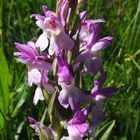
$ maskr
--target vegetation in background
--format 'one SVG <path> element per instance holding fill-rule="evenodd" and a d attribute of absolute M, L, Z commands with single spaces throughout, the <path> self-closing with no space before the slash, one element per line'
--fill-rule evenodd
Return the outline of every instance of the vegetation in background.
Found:
<path fill-rule="evenodd" d="M 106 119 L 101 127 L 102 128 L 107 125 L 107 128 L 109 128 L 107 124 L 112 125 L 111 121 L 115 119 L 115 125 L 110 134 L 108 139 L 113 140 L 138 140 L 140 137 L 140 113 L 139 109 L 140 103 L 140 37 L 140 0 L 135 0 L 87 0 L 87 3 L 85 3 L 83 9 L 87 9 L 89 16 L 93 18 L 102 17 L 109 21 L 103 27 L 104 35 L 109 34 L 114 36 L 114 39 L 110 48 L 106 49 L 103 54 L 105 67 L 107 69 L 109 77 L 106 83 L 107 86 L 114 85 L 119 88 L 118 93 L 104 103 L 106 112 Z M 27 116 L 35 116 L 35 118 L 40 118 L 45 106 L 40 102 L 38 106 L 34 106 L 32 102 L 34 91 L 34 87 L 30 90 L 26 84 L 27 80 L 27 69 L 14 58 L 13 53 L 15 49 L 14 42 L 18 42 L 25 43 L 25 40 L 35 40 L 33 36 L 37 36 L 40 30 L 36 30 L 36 25 L 30 18 L 31 13 L 41 13 L 41 5 L 47 5 L 51 9 L 55 9 L 55 0 L 23 0 L 22 2 L 18 0 L 1 0 L 0 3 L 0 139 L 16 140 L 21 139 L 19 140 L 31 139 L 31 137 L 37 138 L 29 127 L 27 120 Z M 89 75 L 86 87 L 90 88 L 92 82 Z"/>

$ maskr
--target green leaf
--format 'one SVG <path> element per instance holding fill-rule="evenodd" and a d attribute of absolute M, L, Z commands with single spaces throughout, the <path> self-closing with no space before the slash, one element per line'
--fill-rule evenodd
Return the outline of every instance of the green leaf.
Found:
<path fill-rule="evenodd" d="M 22 121 L 17 128 L 17 132 L 15 133 L 20 134 L 23 129 L 23 127 L 25 123 L 25 122 Z M 15 135 L 15 140 L 19 140 L 20 135 Z"/>
<path fill-rule="evenodd" d="M 28 87 L 25 83 L 23 84 L 22 85 L 19 89 L 18 88 L 15 94 L 17 94 L 15 100 L 14 98 L 15 104 L 15 105 L 12 111 L 12 115 L 10 116 L 14 117 L 20 112 L 18 111 L 22 111 L 20 109 L 25 102 L 29 94 L 28 93 Z"/>
<path fill-rule="evenodd" d="M 47 104 L 48 104 L 49 100 L 50 102 L 51 97 L 49 93 L 48 93 L 46 89 L 42 88 L 44 98 Z"/>
<path fill-rule="evenodd" d="M 111 124 L 103 135 L 100 140 L 107 140 L 115 124 L 115 119 Z"/>
<path fill-rule="evenodd" d="M 45 126 L 46 127 L 42 126 L 44 127 L 40 127 L 39 134 L 39 136 L 40 140 L 54 140 L 54 137 L 50 129 L 51 128 L 49 128 Z"/>
<path fill-rule="evenodd" d="M 46 138 L 41 131 L 41 129 L 39 135 L 39 140 L 46 140 Z"/>
<path fill-rule="evenodd" d="M 56 98 L 57 92 L 55 92 L 52 97 L 49 103 L 48 107 L 48 111 L 51 123 L 53 120 L 53 110 L 54 112 Z"/>
<path fill-rule="evenodd" d="M 57 99 L 56 101 L 57 97 L 56 99 L 57 95 L 57 90 L 53 95 L 48 106 L 48 111 L 50 119 L 50 123 L 51 122 L 54 129 L 57 133 L 58 137 L 59 140 L 61 138 L 63 129 L 60 123 L 60 120 L 58 118 L 60 117 L 56 116 L 57 110 L 56 109 Z"/>
<path fill-rule="evenodd" d="M 8 70 L 8 66 L 3 52 L 2 48 L 0 48 L 0 111 L 1 109 L 0 118 L 0 126 L 1 128 L 4 127 L 4 117 L 3 119 L 4 115 L 6 117 L 8 105 L 9 103 L 9 86 L 8 88 L 9 82 L 9 77 L 10 75 Z"/>
<path fill-rule="evenodd" d="M 101 136 L 106 129 L 112 122 L 113 121 L 106 123 L 101 127 L 101 128 L 96 131 L 96 138 L 100 139 L 97 137 L 101 137 Z"/>

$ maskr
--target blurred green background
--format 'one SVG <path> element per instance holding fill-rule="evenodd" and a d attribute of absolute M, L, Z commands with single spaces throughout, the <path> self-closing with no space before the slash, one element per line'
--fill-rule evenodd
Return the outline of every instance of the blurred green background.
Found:
<path fill-rule="evenodd" d="M 106 49 L 102 54 L 105 68 L 108 72 L 108 79 L 106 82 L 106 86 L 114 85 L 120 90 L 112 97 L 104 102 L 106 117 L 104 123 L 101 127 L 105 126 L 109 121 L 115 120 L 115 125 L 109 137 L 109 140 L 140 140 L 140 0 L 87 0 L 82 9 L 88 11 L 88 18 L 99 18 L 101 17 L 107 19 L 107 23 L 103 25 L 102 36 L 110 35 L 114 36 L 111 46 Z M 44 102 L 39 102 L 38 106 L 33 105 L 32 101 L 34 93 L 35 87 L 29 88 L 27 84 L 27 69 L 24 65 L 20 63 L 14 58 L 13 53 L 16 50 L 13 42 L 18 42 L 25 43 L 29 40 L 35 40 L 41 32 L 35 24 L 35 21 L 30 19 L 30 15 L 33 13 L 42 13 L 41 8 L 42 5 L 47 5 L 49 9 L 54 10 L 55 8 L 55 0 L 1 0 L 0 3 L 0 140 L 24 140 L 39 139 L 34 134 L 33 130 L 29 128 L 29 125 L 27 120 L 27 116 L 31 116 L 40 119 L 44 108 Z M 89 76 L 89 83 L 86 84 L 90 89 L 91 78 Z"/>

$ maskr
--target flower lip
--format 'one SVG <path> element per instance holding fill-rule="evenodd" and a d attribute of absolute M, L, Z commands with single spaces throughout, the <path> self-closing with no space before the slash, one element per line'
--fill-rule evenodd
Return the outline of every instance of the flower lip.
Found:
<path fill-rule="evenodd" d="M 55 21 L 53 20 L 49 22 L 51 25 L 53 29 L 54 27 L 54 30 L 57 26 Z"/>
<path fill-rule="evenodd" d="M 90 112 L 90 110 L 91 109 L 87 108 L 80 111 L 77 111 L 74 115 L 73 117 L 68 123 L 67 127 L 69 135 L 73 136 L 84 137 L 87 133 L 89 129 L 89 126 L 86 122 L 88 116 Z"/>

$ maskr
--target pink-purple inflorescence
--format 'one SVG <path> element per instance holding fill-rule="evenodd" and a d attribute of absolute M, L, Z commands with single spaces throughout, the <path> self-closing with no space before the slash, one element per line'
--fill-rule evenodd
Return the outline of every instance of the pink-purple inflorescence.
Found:
<path fill-rule="evenodd" d="M 101 105 L 101 101 L 109 97 L 118 90 L 114 87 L 102 88 L 107 76 L 107 72 L 104 69 L 101 57 L 100 52 L 110 45 L 110 42 L 113 38 L 109 36 L 99 39 L 99 35 L 101 30 L 101 23 L 107 22 L 101 18 L 93 20 L 94 19 L 87 19 L 87 11 L 79 12 L 80 5 L 81 7 L 82 0 L 59 0 L 57 3 L 57 9 L 55 13 L 51 11 L 45 6 L 42 8 L 45 15 L 36 14 L 32 14 L 31 18 L 35 18 L 37 26 L 42 30 L 42 34 L 39 37 L 35 43 L 30 41 L 26 44 L 15 43 L 17 50 L 19 51 L 13 54 L 18 57 L 18 60 L 22 63 L 27 65 L 28 69 L 28 83 L 30 87 L 34 84 L 37 86 L 33 100 L 33 102 L 36 106 L 39 100 L 46 100 L 48 105 L 54 94 L 56 94 L 56 100 L 53 102 L 58 105 L 56 105 L 53 114 L 55 118 L 60 125 L 56 126 L 55 121 L 49 121 L 52 122 L 49 127 L 45 126 L 42 122 L 39 122 L 30 117 L 28 118 L 31 125 L 35 130 L 38 135 L 43 135 L 46 139 L 77 140 L 81 140 L 87 137 L 87 136 L 94 137 L 94 128 L 99 125 L 102 121 L 104 117 L 103 109 Z M 85 89 L 84 80 L 86 72 L 94 77 L 100 74 L 99 78 L 97 80 L 93 80 L 93 87 L 90 92 Z M 68 110 L 68 112 L 62 111 L 65 113 L 61 113 L 62 110 Z M 59 117 L 55 117 L 57 113 Z M 62 127 L 58 131 L 58 127 Z M 44 95 L 47 94 L 47 97 Z"/>

